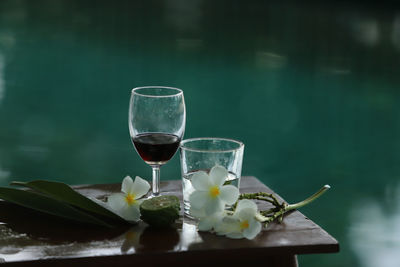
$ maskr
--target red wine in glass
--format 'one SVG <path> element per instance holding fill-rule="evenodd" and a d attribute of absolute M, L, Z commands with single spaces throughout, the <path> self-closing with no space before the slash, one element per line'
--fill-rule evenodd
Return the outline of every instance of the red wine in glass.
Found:
<path fill-rule="evenodd" d="M 176 135 L 163 133 L 143 133 L 145 134 L 140 134 L 132 138 L 135 147 L 138 153 L 145 162 L 150 165 L 161 165 L 165 163 L 170 160 L 177 150 L 180 142 L 180 138 Z"/>

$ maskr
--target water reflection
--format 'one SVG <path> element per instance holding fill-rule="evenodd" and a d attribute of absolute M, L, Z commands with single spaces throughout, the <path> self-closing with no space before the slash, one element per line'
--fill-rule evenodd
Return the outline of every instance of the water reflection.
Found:
<path fill-rule="evenodd" d="M 394 19 L 393 23 L 392 34 L 392 41 L 395 47 L 399 50 L 400 50 L 400 14 L 397 14 Z"/>
<path fill-rule="evenodd" d="M 372 199 L 368 199 L 354 206 L 352 210 L 352 215 L 349 236 L 352 248 L 357 255 L 362 266 L 367 267 L 373 267 L 377 266 L 384 267 L 399 267 L 400 251 L 400 183 L 397 187 L 391 188 L 388 185 L 383 203 Z"/>
<path fill-rule="evenodd" d="M 361 43 L 367 46 L 372 47 L 378 44 L 380 36 L 380 34 L 377 20 L 370 18 L 355 18 L 352 23 L 352 27 L 353 33 L 354 38 Z"/>
<path fill-rule="evenodd" d="M 184 251 L 188 250 L 189 247 L 195 244 L 200 243 L 203 241 L 198 231 L 197 230 L 197 226 L 196 222 L 185 217 L 184 216 L 182 223 L 182 229 L 180 235 L 180 242 L 176 247 L 174 250 L 180 251 Z"/>
<path fill-rule="evenodd" d="M 4 76 L 5 66 L 5 59 L 3 54 L 0 54 L 0 106 L 4 98 L 5 94 L 5 80 Z"/>
<path fill-rule="evenodd" d="M 146 227 L 143 233 L 140 237 L 140 245 L 137 249 L 138 252 L 145 251 L 152 251 L 150 252 L 159 251 L 166 251 L 173 250 L 179 242 L 180 237 L 177 229 L 173 227 L 167 228 L 157 229 L 159 228 Z M 162 234 L 163 238 L 161 240 L 160 237 Z"/>
<path fill-rule="evenodd" d="M 204 0 L 194 0 L 190 1 L 182 0 L 165 0 L 166 6 L 166 13 L 165 11 L 166 20 L 174 29 L 180 33 L 185 33 L 200 30 L 200 24 L 202 16 L 202 12 L 201 5 Z"/>
<path fill-rule="evenodd" d="M 257 51 L 255 56 L 256 60 L 256 64 L 259 68 L 263 68 L 273 70 L 280 69 L 286 66 L 287 62 L 287 60 L 286 56 L 271 52 L 263 51 Z"/>
<path fill-rule="evenodd" d="M 0 180 L 5 180 L 9 178 L 11 174 L 11 172 L 2 168 L 1 164 L 0 166 Z"/>
<path fill-rule="evenodd" d="M 142 225 L 144 224 L 140 224 L 134 227 L 133 227 L 129 230 L 123 235 L 124 239 L 123 243 L 121 247 L 121 251 L 122 253 L 126 253 L 130 252 L 134 253 L 139 246 L 140 246 L 140 241 L 139 243 L 142 234 L 146 226 Z"/>
<path fill-rule="evenodd" d="M 203 40 L 194 38 L 180 38 L 176 40 L 178 50 L 187 51 L 196 51 L 202 48 L 204 44 L 203 45 Z"/>
<path fill-rule="evenodd" d="M 319 73 L 331 75 L 349 75 L 352 73 L 351 69 L 351 65 L 352 61 L 348 58 L 341 56 L 323 56 L 316 58 L 315 69 L 316 73 Z"/>

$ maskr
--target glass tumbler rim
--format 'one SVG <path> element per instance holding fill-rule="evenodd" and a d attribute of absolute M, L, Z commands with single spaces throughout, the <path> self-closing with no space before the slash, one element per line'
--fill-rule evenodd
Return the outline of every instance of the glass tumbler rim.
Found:
<path fill-rule="evenodd" d="M 136 87 L 131 90 L 131 94 L 134 95 L 134 94 L 137 95 L 147 97 L 159 98 L 174 97 L 178 96 L 183 94 L 183 90 L 175 87 L 163 86 L 142 86 L 140 87 Z M 172 92 L 170 94 L 162 95 L 157 95 L 149 93 L 144 93 L 139 91 L 144 89 L 166 89 Z"/>
<path fill-rule="evenodd" d="M 200 137 L 196 138 L 193 138 L 185 139 L 180 142 L 180 149 L 182 150 L 194 152 L 207 153 L 226 153 L 238 151 L 244 148 L 244 143 L 238 140 L 233 139 L 229 138 L 211 137 Z M 185 146 L 186 143 L 188 143 L 196 141 L 216 141 L 214 140 L 228 142 L 236 144 L 237 146 L 236 148 L 218 149 L 211 149 L 197 148 L 193 148 Z"/>

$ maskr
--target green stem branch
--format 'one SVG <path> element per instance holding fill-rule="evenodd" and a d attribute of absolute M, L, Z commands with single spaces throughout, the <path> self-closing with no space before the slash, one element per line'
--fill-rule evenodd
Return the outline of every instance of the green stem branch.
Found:
<path fill-rule="evenodd" d="M 300 208 L 306 205 L 307 205 L 318 198 L 326 192 L 330 187 L 329 185 L 325 185 L 319 190 L 311 196 L 304 200 L 300 202 L 293 204 L 291 204 L 287 206 L 287 210 L 291 210 Z"/>
<path fill-rule="evenodd" d="M 287 204 L 283 202 L 280 205 L 279 203 L 275 197 L 274 198 L 275 201 L 268 200 L 268 202 L 273 203 L 276 207 L 265 211 L 261 211 L 260 214 L 255 218 L 261 222 L 265 223 L 265 226 L 269 226 L 267 225 L 276 219 L 279 218 L 280 223 L 283 219 L 283 215 L 288 212 L 292 210 L 297 209 L 306 205 L 307 205 L 318 198 L 326 192 L 330 187 L 329 185 L 325 185 L 319 190 L 311 196 L 304 200 L 300 202 L 293 204 Z M 245 194 L 248 195 L 252 195 L 250 194 Z M 258 199 L 260 198 L 256 198 L 254 199 Z M 255 193 L 258 194 L 260 193 Z"/>

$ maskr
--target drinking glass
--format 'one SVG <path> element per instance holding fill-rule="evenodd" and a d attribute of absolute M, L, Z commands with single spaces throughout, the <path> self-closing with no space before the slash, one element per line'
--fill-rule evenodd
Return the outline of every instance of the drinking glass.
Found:
<path fill-rule="evenodd" d="M 199 171 L 203 171 L 207 173 L 215 166 L 223 166 L 228 172 L 225 182 L 237 187 L 240 188 L 240 182 L 244 149 L 244 145 L 241 141 L 225 138 L 205 137 L 203 138 L 195 138 L 183 140 L 180 146 L 180 156 L 182 177 L 184 214 L 190 217 L 190 203 L 189 198 L 194 190 L 191 181 L 192 176 Z"/>
<path fill-rule="evenodd" d="M 160 194 L 160 167 L 169 161 L 178 149 L 181 140 L 184 134 L 186 119 L 186 112 L 183 93 L 181 89 L 171 87 L 157 86 L 148 86 L 144 87 L 139 87 L 132 89 L 129 110 L 129 129 L 131 138 L 134 146 L 137 152 L 140 156 L 152 169 L 152 196 L 156 196 Z"/>

